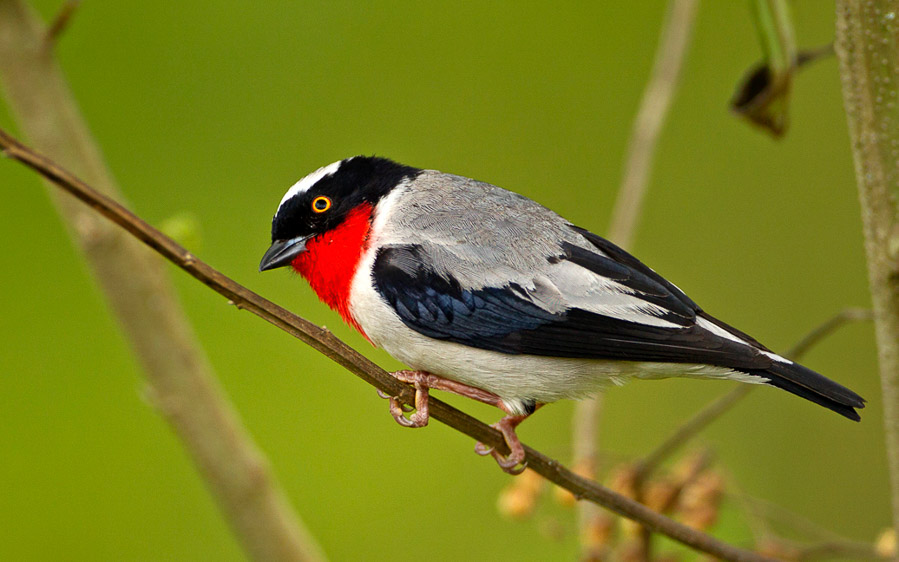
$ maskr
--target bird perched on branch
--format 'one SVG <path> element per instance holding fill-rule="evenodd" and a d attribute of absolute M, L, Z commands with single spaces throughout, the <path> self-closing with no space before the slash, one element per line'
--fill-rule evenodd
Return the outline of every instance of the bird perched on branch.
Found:
<path fill-rule="evenodd" d="M 620 248 L 521 195 L 465 177 L 410 167 L 383 158 L 358 156 L 333 163 L 306 176 L 286 191 L 272 222 L 272 244 L 260 262 L 260 271 L 289 266 L 306 278 L 319 297 L 373 343 L 413 369 L 393 374 L 416 388 L 415 412 L 408 416 L 396 399 L 390 398 L 390 411 L 401 425 L 420 428 L 428 423 L 428 389 L 446 390 L 500 407 L 507 415 L 493 426 L 502 432 L 511 452 L 507 457 L 478 443 L 479 454 L 491 453 L 507 472 L 522 471 L 525 454 L 514 428 L 541 405 L 561 399 L 578 399 L 632 378 L 692 377 L 768 384 L 786 390 L 856 421 L 865 401 L 854 392 L 771 351 L 751 337 L 707 314 L 678 288 Z"/>

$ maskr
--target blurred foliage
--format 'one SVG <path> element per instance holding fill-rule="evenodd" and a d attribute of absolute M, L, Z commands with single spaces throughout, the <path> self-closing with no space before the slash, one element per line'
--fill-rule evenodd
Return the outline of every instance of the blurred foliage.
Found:
<path fill-rule="evenodd" d="M 353 334 L 291 274 L 257 275 L 258 260 L 267 246 L 271 217 L 285 188 L 313 169 L 348 155 L 377 153 L 411 164 L 474 177 L 524 193 L 599 234 L 607 226 L 631 121 L 651 64 L 665 2 L 524 5 L 520 3 L 318 2 L 199 1 L 178 3 L 84 2 L 60 41 L 59 56 L 87 119 L 136 212 L 156 225 L 182 211 L 195 216 L 203 232 L 202 258 L 251 288 L 336 332 L 389 369 L 399 365 Z M 0 163 L 4 306 L 0 335 L 0 487 L 0 559 L 240 560 L 242 555 L 176 439 L 141 396 L 142 384 L 129 352 L 34 174 L 10 163 Z M 743 71 L 761 57 L 747 2 L 705 2 L 680 88 L 661 144 L 635 253 L 713 313 L 781 351 L 845 305 L 868 306 L 856 193 L 835 60 L 824 60 L 798 75 L 791 92 L 791 130 L 778 144 L 728 114 L 728 99 Z M 225 386 L 305 520 L 333 560 L 377 559 L 422 552 L 430 559 L 569 560 L 579 551 L 571 510 L 537 534 L 532 524 L 504 520 L 492 508 L 509 477 L 471 452 L 473 442 L 437 424 L 415 431 L 399 428 L 373 390 L 287 335 L 237 309 L 186 275 L 172 271 L 185 307 Z M 889 520 L 879 389 L 870 325 L 848 326 L 807 355 L 806 363 L 870 399 L 860 425 L 775 389 L 760 389 L 702 436 L 745 493 L 773 501 L 845 535 L 870 542 Z M 675 380 L 637 383 L 609 392 L 601 431 L 603 450 L 624 458 L 639 456 L 730 383 Z M 519 430 L 524 441 L 566 461 L 570 456 L 570 402 L 547 407 Z M 799 44 L 824 44 L 832 40 L 832 7 L 813 0 L 797 0 L 791 5 Z M 746 526 L 727 506 L 714 533 L 737 543 L 746 541 Z M 454 403 L 492 422 L 499 411 L 453 399 Z M 42 0 L 36 5 L 48 19 L 62 2 Z M 12 120 L 0 104 L 0 124 L 14 129 Z"/>

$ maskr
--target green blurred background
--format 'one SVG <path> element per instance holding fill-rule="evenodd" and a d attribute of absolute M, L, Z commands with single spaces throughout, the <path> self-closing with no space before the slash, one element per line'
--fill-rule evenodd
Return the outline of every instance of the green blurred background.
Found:
<path fill-rule="evenodd" d="M 270 219 L 286 187 L 315 168 L 350 155 L 377 153 L 406 163 L 470 176 L 521 192 L 601 235 L 607 228 L 633 116 L 649 72 L 665 2 L 538 3 L 306 2 L 195 1 L 191 2 L 84 2 L 61 42 L 59 56 L 79 103 L 133 209 L 155 224 L 187 211 L 202 225 L 195 253 L 240 282 L 335 332 L 388 369 L 399 365 L 346 328 L 300 280 L 288 274 L 257 274 L 257 264 L 268 243 Z M 243 556 L 176 438 L 142 397 L 143 383 L 127 346 L 35 175 L 10 161 L 0 163 L 3 312 L 0 330 L 0 560 L 238 560 Z M 703 2 L 678 94 L 660 143 L 650 193 L 634 252 L 714 314 L 781 351 L 845 305 L 869 306 L 856 191 L 835 58 L 813 65 L 799 76 L 792 102 L 792 129 L 779 143 L 728 114 L 727 102 L 740 76 L 761 57 L 747 2 Z M 222 382 L 311 530 L 334 561 L 419 556 L 431 559 L 572 559 L 578 552 L 573 512 L 549 505 L 527 522 L 505 521 L 494 509 L 497 492 L 510 480 L 491 461 L 472 454 L 472 441 L 436 423 L 416 432 L 398 427 L 373 389 L 294 339 L 227 302 L 174 268 L 171 278 Z M 809 353 L 805 362 L 870 399 L 861 425 L 775 389 L 760 389 L 701 436 L 730 478 L 746 493 L 775 502 L 849 537 L 869 541 L 890 520 L 879 392 L 871 325 L 848 326 Z M 602 447 L 613 459 L 638 456 L 731 383 L 676 380 L 638 383 L 608 392 L 601 430 Z M 523 440 L 564 461 L 571 457 L 570 402 L 546 408 L 520 429 Z M 799 44 L 815 47 L 832 40 L 832 6 L 818 0 L 793 1 Z M 749 533 L 735 514 L 714 532 L 729 540 L 744 543 Z M 451 399 L 490 423 L 499 412 Z M 35 5 L 49 19 L 61 2 L 42 0 Z M 0 125 L 17 130 L 5 107 L 0 106 Z"/>

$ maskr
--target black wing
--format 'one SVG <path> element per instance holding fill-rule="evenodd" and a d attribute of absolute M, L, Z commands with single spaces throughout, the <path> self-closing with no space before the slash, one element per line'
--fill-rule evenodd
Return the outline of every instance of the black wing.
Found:
<path fill-rule="evenodd" d="M 593 252 L 574 245 L 564 245 L 561 252 L 549 260 L 566 260 L 636 291 L 641 299 L 664 310 L 660 317 L 672 328 L 629 321 L 575 308 L 553 313 L 535 303 L 524 288 L 514 282 L 501 287 L 487 287 L 474 290 L 463 288 L 451 273 L 435 271 L 429 264 L 422 247 L 415 245 L 391 246 L 380 249 L 373 270 L 375 287 L 394 309 L 406 326 L 429 337 L 509 354 L 525 354 L 560 357 L 709 364 L 740 369 L 766 369 L 772 361 L 750 347 L 716 335 L 695 325 L 696 316 L 707 317 L 685 294 L 630 255 L 595 235 L 577 230 L 603 253 Z M 721 322 L 713 322 L 739 337 L 744 336 Z"/>
<path fill-rule="evenodd" d="M 609 256 L 615 261 L 629 268 L 633 271 L 640 273 L 660 284 L 673 296 L 693 309 L 697 316 L 705 319 L 728 332 L 762 350 L 771 351 L 765 346 L 747 334 L 709 315 L 703 311 L 685 294 L 681 290 L 630 254 L 607 240 L 585 229 L 578 227 L 572 228 L 599 250 Z"/>

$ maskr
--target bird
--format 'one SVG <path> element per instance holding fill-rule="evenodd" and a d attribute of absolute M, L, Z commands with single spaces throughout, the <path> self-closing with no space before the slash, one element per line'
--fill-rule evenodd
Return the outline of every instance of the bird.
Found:
<path fill-rule="evenodd" d="M 329 164 L 303 177 L 286 191 L 271 222 L 271 244 L 260 262 L 259 271 L 288 267 L 305 278 L 317 296 L 369 341 L 409 367 L 391 374 L 416 388 L 414 409 L 389 396 L 389 411 L 400 425 L 423 428 L 429 422 L 428 397 L 431 389 L 448 391 L 499 407 L 506 414 L 492 426 L 501 432 L 510 452 L 505 455 L 478 442 L 478 454 L 493 456 L 504 471 L 515 474 L 525 469 L 525 451 L 516 433 L 517 425 L 543 405 L 564 399 L 581 399 L 628 380 L 679 377 L 731 380 L 777 387 L 858 422 L 865 401 L 860 395 L 814 371 L 773 352 L 753 338 L 708 314 L 680 289 L 617 245 L 573 223 L 523 195 L 466 177 L 404 165 L 379 156 L 355 156 Z"/>

